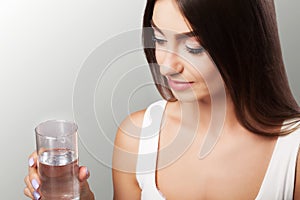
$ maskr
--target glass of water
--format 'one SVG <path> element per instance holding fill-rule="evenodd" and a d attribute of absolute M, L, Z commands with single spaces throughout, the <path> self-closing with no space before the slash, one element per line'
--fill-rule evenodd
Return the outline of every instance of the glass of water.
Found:
<path fill-rule="evenodd" d="M 76 124 L 72 122 L 61 120 L 50 120 L 40 124 L 35 128 L 38 159 L 38 171 L 41 181 L 40 191 L 42 200 L 75 200 L 80 199 L 78 173 L 79 169 L 78 162 L 78 151 L 77 130 L 78 128 Z"/>

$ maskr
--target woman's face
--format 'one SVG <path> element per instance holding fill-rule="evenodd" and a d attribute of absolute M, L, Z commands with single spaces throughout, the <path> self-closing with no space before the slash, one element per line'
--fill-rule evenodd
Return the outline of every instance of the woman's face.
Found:
<path fill-rule="evenodd" d="M 157 0 L 154 8 L 152 22 L 152 26 L 154 30 L 154 35 L 153 39 L 156 44 L 156 58 L 159 65 L 161 74 L 167 78 L 170 87 L 175 97 L 180 101 L 195 101 L 209 99 L 209 97 L 212 93 L 216 93 L 220 90 L 220 86 L 223 82 L 215 65 L 209 55 L 194 36 L 191 28 L 186 19 L 182 15 L 175 1 L 176 0 Z"/>

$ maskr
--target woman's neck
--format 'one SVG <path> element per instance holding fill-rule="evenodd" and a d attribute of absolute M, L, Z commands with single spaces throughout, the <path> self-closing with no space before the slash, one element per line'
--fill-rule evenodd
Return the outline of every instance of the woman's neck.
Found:
<path fill-rule="evenodd" d="M 235 111 L 233 103 L 230 97 L 227 95 L 226 99 L 217 98 L 213 98 L 213 102 L 209 97 L 205 99 L 202 99 L 198 101 L 185 102 L 181 101 L 177 101 L 173 108 L 169 110 L 173 113 L 171 115 L 175 116 L 180 122 L 182 126 L 195 127 L 196 123 L 198 128 L 195 131 L 199 132 L 199 128 L 202 130 L 208 130 L 209 126 L 218 126 L 222 125 L 223 129 L 231 129 L 240 124 L 239 123 L 235 114 Z"/>

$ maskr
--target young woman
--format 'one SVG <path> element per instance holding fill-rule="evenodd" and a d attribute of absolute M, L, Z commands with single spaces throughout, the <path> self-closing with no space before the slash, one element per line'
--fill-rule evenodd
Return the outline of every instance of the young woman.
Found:
<path fill-rule="evenodd" d="M 276 21 L 274 2 L 262 0 L 255 1 L 249 0 L 212 0 L 208 1 L 192 0 L 148 0 L 144 16 L 144 30 L 143 37 L 145 52 L 156 85 L 164 100 L 153 103 L 146 109 L 132 114 L 126 118 L 119 128 L 116 136 L 113 165 L 114 199 L 158 199 L 223 199 L 300 199 L 300 158 L 299 154 L 300 140 L 300 109 L 290 91 L 281 53 Z M 31 181 L 40 183 L 36 170 L 36 153 L 31 156 L 31 165 L 29 175 L 25 178 L 26 186 L 24 193 L 31 198 L 38 197 L 37 188 Z M 82 199 L 93 199 L 93 195 L 88 186 L 86 168 L 82 167 L 80 171 L 82 183 Z"/>

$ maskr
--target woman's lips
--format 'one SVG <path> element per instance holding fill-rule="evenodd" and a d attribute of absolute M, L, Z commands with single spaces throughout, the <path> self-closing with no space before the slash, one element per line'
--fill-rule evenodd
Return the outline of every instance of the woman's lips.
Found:
<path fill-rule="evenodd" d="M 180 91 L 185 90 L 191 87 L 193 83 L 193 82 L 176 81 L 174 80 L 168 79 L 169 86 L 174 90 Z"/>

